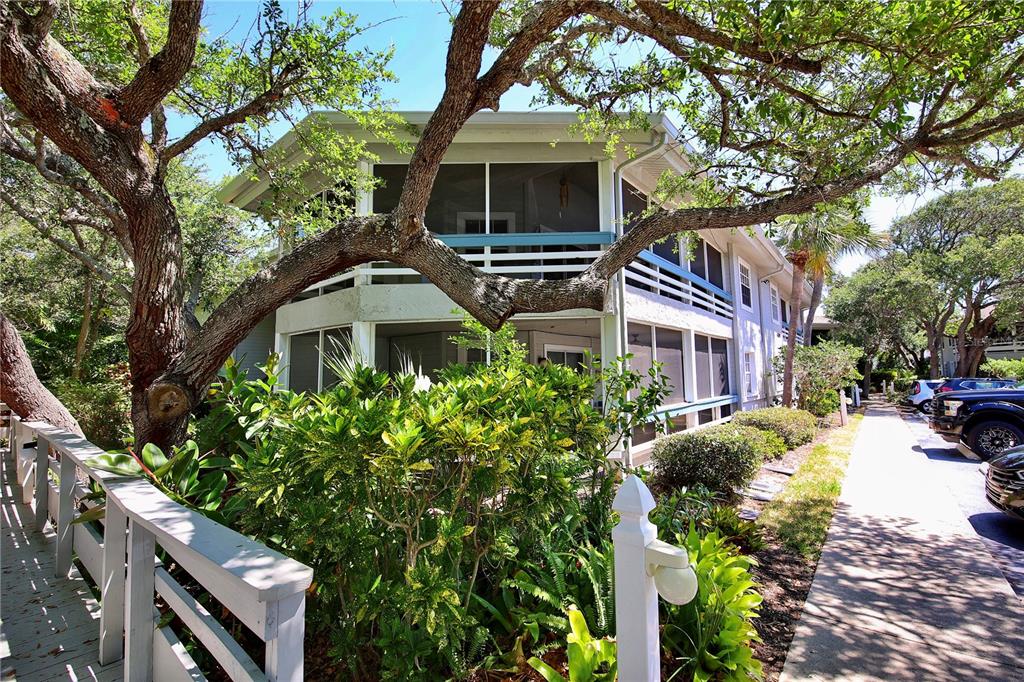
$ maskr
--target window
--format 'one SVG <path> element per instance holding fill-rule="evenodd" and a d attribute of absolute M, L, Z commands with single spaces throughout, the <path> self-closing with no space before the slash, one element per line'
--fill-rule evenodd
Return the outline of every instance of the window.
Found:
<path fill-rule="evenodd" d="M 740 292 L 742 306 L 752 311 L 752 298 L 751 275 L 750 269 L 746 265 L 741 262 L 739 266 Z"/>
<path fill-rule="evenodd" d="M 442 164 L 439 168 L 430 199 L 425 212 L 426 227 L 437 234 L 449 234 L 459 232 L 459 215 L 478 216 L 482 222 L 485 210 L 485 198 L 486 168 L 484 164 Z M 373 191 L 373 209 L 375 213 L 386 213 L 395 209 L 403 188 L 408 166 L 404 164 L 374 164 L 373 175 L 383 182 Z M 464 232 L 472 233 L 481 232 L 470 218 L 467 225 L 465 220 L 462 226 Z"/>
<path fill-rule="evenodd" d="M 293 391 L 298 392 L 306 391 L 317 392 L 319 385 L 319 367 L 320 359 L 318 347 L 320 336 L 319 331 L 290 335 L 288 365 L 289 388 Z"/>
<path fill-rule="evenodd" d="M 779 321 L 779 294 L 777 289 L 771 285 L 770 293 L 771 317 L 773 321 Z"/>
<path fill-rule="evenodd" d="M 780 311 L 781 319 L 784 324 L 788 323 L 789 305 L 785 299 L 780 299 Z"/>
<path fill-rule="evenodd" d="M 652 333 L 649 325 L 629 323 L 627 328 L 628 342 L 628 352 L 633 356 L 630 362 L 631 369 L 643 375 L 647 373 L 653 365 Z M 637 396 L 634 391 L 633 397 Z"/>
<path fill-rule="evenodd" d="M 592 162 L 575 163 L 489 163 L 491 216 L 506 216 L 517 232 L 552 232 L 597 231 L 600 224 L 598 196 L 599 188 L 597 164 Z"/>
<path fill-rule="evenodd" d="M 695 274 L 720 288 L 725 289 L 723 256 L 721 252 L 702 239 L 697 238 L 693 259 L 689 263 L 689 270 Z"/>
<path fill-rule="evenodd" d="M 727 395 L 731 394 L 728 357 L 728 342 L 724 339 L 709 337 L 699 334 L 694 336 L 696 373 L 697 399 L 703 399 Z"/>
<path fill-rule="evenodd" d="M 754 370 L 754 352 L 745 352 L 743 361 L 744 373 L 744 388 L 746 396 L 752 396 L 756 394 L 756 376 Z"/>
<path fill-rule="evenodd" d="M 577 368 L 586 368 L 586 349 L 579 347 L 562 346 L 545 344 L 544 349 L 544 355 L 551 363 L 563 365 L 576 369 Z"/>

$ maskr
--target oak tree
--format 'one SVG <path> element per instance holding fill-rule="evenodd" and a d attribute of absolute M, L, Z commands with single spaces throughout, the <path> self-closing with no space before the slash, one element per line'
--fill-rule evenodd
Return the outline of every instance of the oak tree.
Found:
<path fill-rule="evenodd" d="M 1 151 L 82 195 L 110 219 L 109 233 L 134 259 L 127 341 L 133 381 L 133 419 L 138 442 L 179 439 L 188 413 L 201 399 L 224 359 L 257 322 L 309 285 L 354 265 L 383 259 L 417 269 L 477 319 L 494 329 L 515 313 L 603 307 L 610 278 L 653 241 L 694 230 L 741 228 L 800 214 L 897 173 L 903 181 L 998 175 L 1021 151 L 1024 6 L 1014 3 L 824 0 L 724 3 L 708 0 L 551 0 L 540 2 L 480 0 L 458 4 L 450 26 L 443 95 L 416 139 L 398 205 L 387 215 L 357 216 L 339 210 L 310 237 L 229 293 L 200 327 L 187 316 L 180 218 L 166 185 L 167 164 L 209 136 L 223 140 L 241 166 L 268 183 L 279 203 L 265 207 L 266 215 L 284 227 L 312 215 L 301 194 L 302 177 L 318 172 L 355 192 L 370 181 L 349 170 L 369 153 L 357 139 L 347 139 L 315 119 L 293 132 L 301 153 L 276 158 L 265 131 L 276 121 L 317 109 L 339 109 L 385 140 L 396 123 L 378 95 L 388 56 L 355 47 L 361 28 L 343 11 L 314 22 L 303 9 L 289 18 L 274 1 L 266 3 L 246 43 L 203 36 L 201 1 L 175 0 L 168 7 L 129 0 L 123 6 L 84 0 L 0 4 L 0 84 L 13 109 L 0 132 Z M 613 147 L 621 127 L 644 125 L 636 112 L 663 109 L 681 123 L 678 145 L 689 158 L 691 170 L 660 183 L 667 208 L 651 211 L 580 274 L 567 280 L 519 280 L 481 272 L 429 234 L 423 217 L 439 165 L 456 134 L 474 112 L 498 108 L 502 95 L 518 83 L 535 86 L 542 101 L 578 107 L 584 133 L 604 136 Z M 196 127 L 175 140 L 167 133 L 167 108 L 193 115 Z"/>

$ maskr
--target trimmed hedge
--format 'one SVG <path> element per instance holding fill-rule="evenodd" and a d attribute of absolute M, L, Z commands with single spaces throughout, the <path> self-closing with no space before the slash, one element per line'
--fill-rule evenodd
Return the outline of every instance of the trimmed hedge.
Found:
<path fill-rule="evenodd" d="M 746 411 L 737 412 L 733 417 L 732 423 L 749 426 L 777 434 L 790 449 L 809 442 L 814 438 L 817 428 L 817 419 L 813 414 L 804 410 L 793 409 L 785 407 L 772 407 Z"/>
<path fill-rule="evenodd" d="M 752 481 L 763 461 L 766 441 L 751 437 L 750 429 L 728 423 L 710 427 L 687 433 L 679 433 L 656 440 L 652 453 L 657 483 L 661 489 L 669 490 L 700 485 L 718 493 L 731 494 L 738 488 L 744 487 Z"/>
<path fill-rule="evenodd" d="M 732 428 L 736 429 L 750 441 L 755 450 L 763 460 L 774 460 L 783 457 L 789 449 L 783 439 L 776 433 L 751 426 L 740 424 L 729 424 Z"/>

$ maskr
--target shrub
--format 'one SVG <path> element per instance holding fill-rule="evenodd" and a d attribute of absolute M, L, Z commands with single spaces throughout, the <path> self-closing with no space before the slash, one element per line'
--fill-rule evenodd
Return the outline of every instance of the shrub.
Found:
<path fill-rule="evenodd" d="M 990 359 L 981 365 L 980 369 L 985 375 L 1000 378 L 1011 378 L 1019 380 L 1024 380 L 1024 359 Z"/>
<path fill-rule="evenodd" d="M 775 432 L 743 424 L 733 424 L 732 428 L 737 429 L 744 437 L 748 439 L 758 455 L 764 460 L 775 460 L 785 455 L 788 449 L 784 440 Z"/>
<path fill-rule="evenodd" d="M 66 379 L 52 382 L 53 392 L 77 420 L 88 440 L 104 449 L 122 449 L 131 433 L 130 410 L 130 391 L 126 374 L 118 370 L 117 366 L 108 369 L 107 376 L 82 382 Z"/>
<path fill-rule="evenodd" d="M 195 437 L 202 452 L 221 441 L 219 451 L 231 458 L 237 482 L 231 492 L 243 507 L 238 529 L 313 567 L 315 576 L 307 613 L 311 628 L 327 636 L 347 678 L 417 680 L 463 678 L 471 668 L 491 660 L 506 665 L 528 655 L 527 649 L 550 643 L 568 627 L 561 612 L 571 602 L 593 615 L 595 628 L 609 624 L 610 551 L 594 539 L 610 535 L 613 478 L 601 474 L 610 448 L 663 398 L 664 384 L 615 368 L 582 373 L 561 365 L 538 366 L 504 355 L 491 364 L 443 369 L 436 381 L 410 374 L 395 376 L 340 360 L 334 370 L 341 380 L 328 391 L 313 395 L 275 389 L 274 367 L 266 367 L 267 379 L 246 382 L 233 365 L 212 392 L 210 415 L 199 423 Z M 604 413 L 592 401 L 600 381 L 606 396 Z"/>
<path fill-rule="evenodd" d="M 730 424 L 723 424 L 690 432 L 671 435 L 656 441 L 652 454 L 658 487 L 664 490 L 675 490 L 683 487 L 702 486 L 714 492 L 730 494 L 737 488 L 745 486 L 753 479 L 763 460 L 763 455 L 751 440 L 746 430 Z"/>
<path fill-rule="evenodd" d="M 686 548 L 697 573 L 698 591 L 696 598 L 687 605 L 672 605 L 660 600 L 664 615 L 661 621 L 665 623 L 662 643 L 678 663 L 678 670 L 684 673 L 679 679 L 708 680 L 739 680 L 762 679 L 763 672 L 761 663 L 755 659 L 751 644 L 760 639 L 753 624 L 762 600 L 750 573 L 753 560 L 739 553 L 736 548 L 714 531 L 701 536 L 692 525 L 686 534 L 663 534 L 663 539 Z M 678 671 L 669 671 L 671 679 Z"/>
<path fill-rule="evenodd" d="M 685 535 L 692 523 L 702 533 L 714 532 L 745 552 L 755 552 L 765 548 L 765 543 L 761 528 L 756 523 L 741 518 L 735 507 L 728 504 L 721 496 L 701 487 L 680 490 L 659 498 L 655 510 L 651 513 L 650 520 L 664 533 Z"/>
<path fill-rule="evenodd" d="M 814 415 L 807 411 L 782 407 L 771 407 L 754 410 L 737 412 L 733 417 L 732 423 L 751 426 L 777 434 L 789 448 L 793 448 L 809 442 L 814 438 L 817 426 L 817 421 Z"/>
<path fill-rule="evenodd" d="M 818 417 L 825 417 L 839 409 L 838 390 L 862 377 L 856 369 L 858 360 L 864 355 L 861 349 L 834 341 L 826 341 L 812 346 L 798 345 L 794 356 L 793 378 L 798 397 L 798 407 L 808 411 Z M 781 372 L 784 358 L 780 357 L 775 360 L 777 371 Z"/>

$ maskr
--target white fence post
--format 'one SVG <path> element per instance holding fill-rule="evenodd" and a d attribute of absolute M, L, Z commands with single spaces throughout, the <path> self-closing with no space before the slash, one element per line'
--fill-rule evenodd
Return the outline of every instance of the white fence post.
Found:
<path fill-rule="evenodd" d="M 845 390 L 840 388 L 838 391 L 840 402 L 840 407 L 839 411 L 840 415 L 840 424 L 843 426 L 847 425 L 848 421 L 848 414 Z"/>
<path fill-rule="evenodd" d="M 55 571 L 56 577 L 67 577 L 71 567 L 72 562 L 74 526 L 70 525 L 74 516 L 74 496 L 77 468 L 72 457 L 62 453 L 60 458 L 59 471 L 59 488 L 57 517 L 57 537 Z"/>
<path fill-rule="evenodd" d="M 268 606 L 268 636 L 266 640 L 265 672 L 269 682 L 301 682 L 303 678 L 305 592 L 299 592 L 279 600 Z"/>
<path fill-rule="evenodd" d="M 122 658 L 124 646 L 125 598 L 125 574 L 127 518 L 123 510 L 109 499 L 106 505 L 104 527 L 103 562 L 101 582 L 101 600 L 99 658 L 101 664 L 106 665 Z"/>
<path fill-rule="evenodd" d="M 154 598 L 155 578 L 154 573 L 155 539 L 152 533 L 134 521 L 130 521 L 128 534 L 126 600 L 125 607 L 125 646 L 124 679 L 128 682 L 150 682 L 153 678 L 153 642 L 155 625 L 154 610 Z"/>
<path fill-rule="evenodd" d="M 648 514 L 657 504 L 646 485 L 636 475 L 630 475 L 624 481 L 614 499 L 612 509 L 620 513 L 620 521 L 613 529 L 615 584 L 616 628 L 619 679 L 630 682 L 660 682 L 660 646 L 658 612 L 658 595 L 654 581 L 647 571 L 646 549 L 657 537 L 657 528 L 648 519 Z"/>
<path fill-rule="evenodd" d="M 38 531 L 44 531 L 48 520 L 49 476 L 49 442 L 37 433 L 36 438 L 37 445 L 34 480 L 35 523 Z"/>

